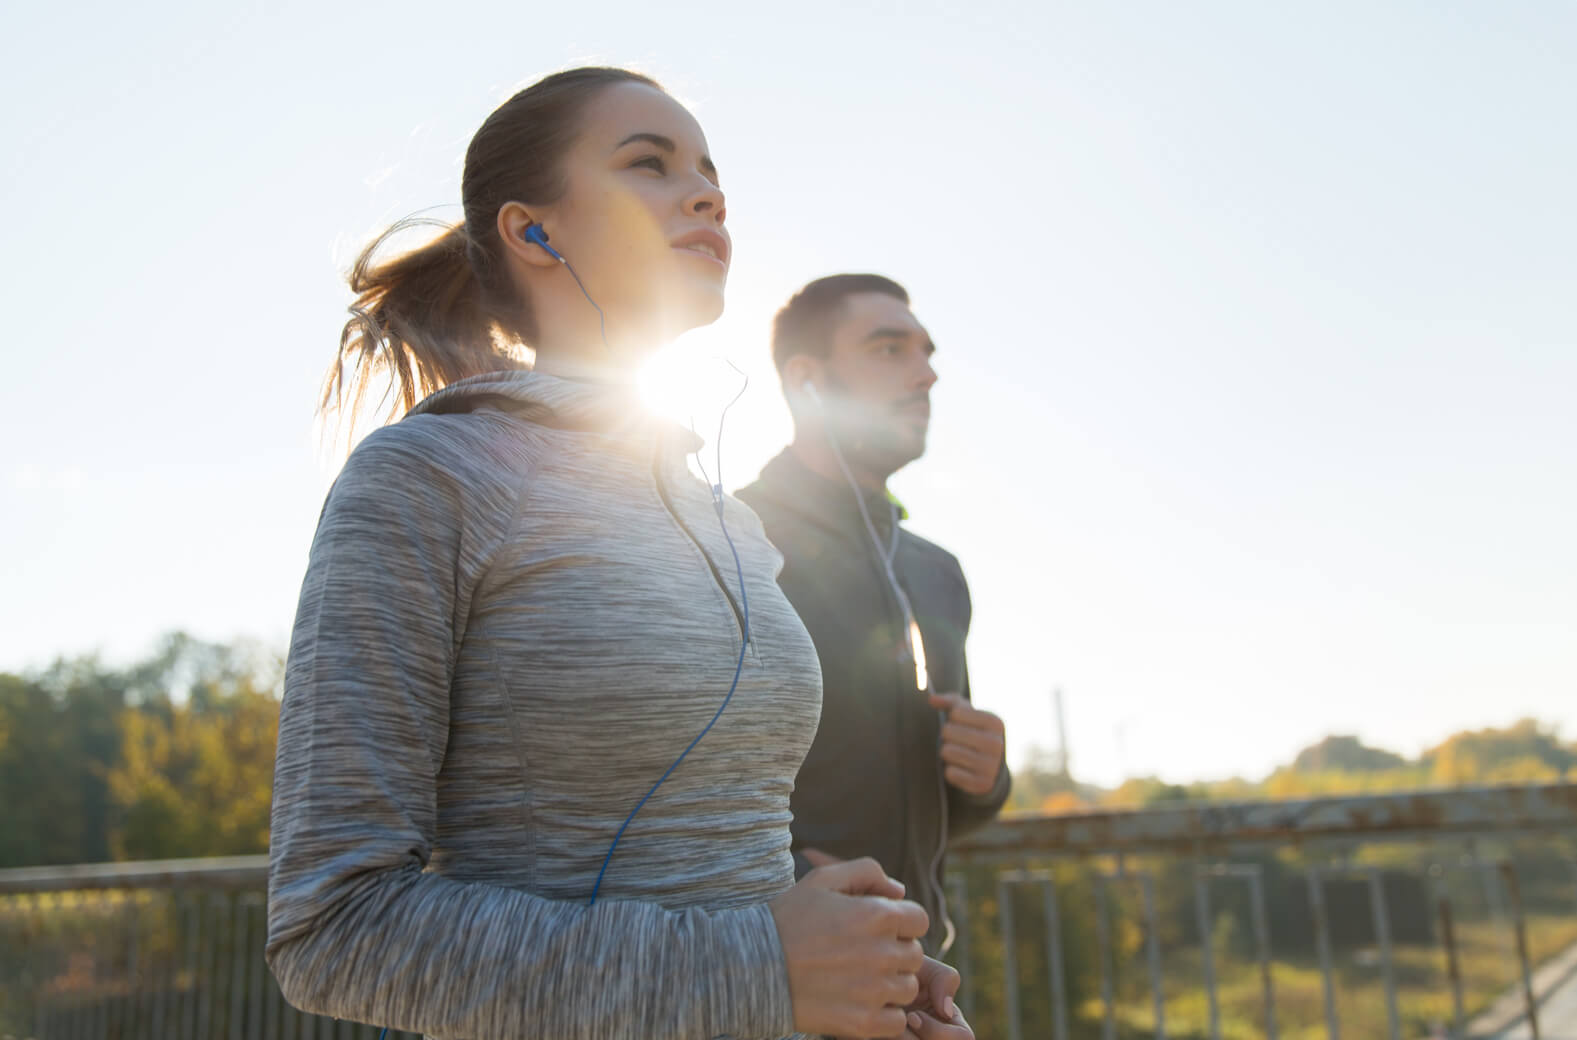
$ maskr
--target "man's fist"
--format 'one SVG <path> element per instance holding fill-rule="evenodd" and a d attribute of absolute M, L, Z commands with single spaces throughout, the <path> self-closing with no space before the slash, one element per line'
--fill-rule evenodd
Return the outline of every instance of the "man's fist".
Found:
<path fill-rule="evenodd" d="M 1002 720 L 993 713 L 975 708 L 962 694 L 930 694 L 929 700 L 932 706 L 946 713 L 947 719 L 941 730 L 941 757 L 944 767 L 944 776 L 949 783 L 968 794 L 985 795 L 993 789 L 1005 758 L 1005 732 Z"/>

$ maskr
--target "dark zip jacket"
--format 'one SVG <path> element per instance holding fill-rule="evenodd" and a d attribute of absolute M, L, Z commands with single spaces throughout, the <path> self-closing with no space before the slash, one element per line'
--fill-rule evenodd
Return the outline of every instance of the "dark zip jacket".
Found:
<path fill-rule="evenodd" d="M 758 480 L 736 494 L 760 516 L 768 537 L 785 557 L 778 583 L 811 634 L 821 663 L 823 684 L 822 719 L 791 796 L 796 873 L 801 876 L 810 868 L 800 851 L 808 846 L 841 858 L 872 856 L 930 912 L 933 923 L 927 946 L 934 950 L 942 935 L 941 902 L 932 870 L 944 838 L 938 713 L 916 687 L 916 671 L 904 645 L 902 610 L 888 584 L 849 485 L 819 476 L 787 449 L 765 466 Z M 932 690 L 970 695 L 965 643 L 971 617 L 971 601 L 962 570 L 953 554 L 899 527 L 893 567 L 920 625 Z M 1006 799 L 1012 781 L 1005 764 L 991 792 L 976 797 L 946 784 L 946 829 L 953 838 L 993 819 Z M 883 545 L 890 545 L 897 511 L 884 494 L 867 492 L 867 508 Z"/>

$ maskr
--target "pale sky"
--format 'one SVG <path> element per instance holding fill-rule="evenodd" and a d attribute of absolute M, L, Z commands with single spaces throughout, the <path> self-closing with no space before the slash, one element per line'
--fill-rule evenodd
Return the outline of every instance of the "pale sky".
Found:
<path fill-rule="evenodd" d="M 359 245 L 392 219 L 426 208 L 455 219 L 464 144 L 491 108 L 542 73 L 593 59 L 652 72 L 695 110 L 721 170 L 737 252 L 724 320 L 681 343 L 671 364 L 714 402 L 727 397 L 719 354 L 753 376 L 724 436 L 727 485 L 746 484 L 789 432 L 766 347 L 769 316 L 802 282 L 830 272 L 871 269 L 903 281 L 940 348 L 930 453 L 894 481 L 919 530 L 959 555 L 975 596 L 970 661 L 976 699 L 1006 718 L 1013 761 L 1054 740 L 1049 691 L 1065 688 L 1075 775 L 1107 784 L 1130 772 L 1178 780 L 1264 772 L 1331 731 L 1412 753 L 1456 730 L 1538 716 L 1577 734 L 1577 7 L 1566 3 L 1192 3 L 426 4 L 32 5 L 7 14 L 0 38 L 0 199 L 6 218 L 0 294 L 7 320 L 0 456 L 0 671 L 91 650 L 130 660 L 173 627 L 214 639 L 286 640 L 316 516 L 337 462 L 319 450 L 311 410 L 350 298 L 341 276 Z"/>

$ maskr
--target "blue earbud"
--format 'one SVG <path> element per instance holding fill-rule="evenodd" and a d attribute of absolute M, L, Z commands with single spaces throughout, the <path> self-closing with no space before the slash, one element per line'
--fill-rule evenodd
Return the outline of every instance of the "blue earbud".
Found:
<path fill-rule="evenodd" d="M 539 246 L 553 258 L 561 263 L 567 264 L 567 259 L 550 245 L 548 236 L 541 224 L 534 222 L 527 226 L 521 234 L 523 239 Z"/>
<path fill-rule="evenodd" d="M 605 347 L 607 347 L 605 316 L 601 308 L 590 295 L 580 277 L 566 257 L 549 245 L 549 237 L 540 223 L 532 222 L 521 233 L 522 239 L 538 246 L 567 269 L 589 303 L 598 312 L 600 334 Z"/>

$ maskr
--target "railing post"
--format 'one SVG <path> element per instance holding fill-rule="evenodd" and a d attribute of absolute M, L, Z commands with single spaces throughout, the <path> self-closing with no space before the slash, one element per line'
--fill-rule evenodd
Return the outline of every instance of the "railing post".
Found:
<path fill-rule="evenodd" d="M 264 920 L 264 900 L 262 896 L 245 893 L 240 898 L 245 909 L 247 946 L 255 951 L 251 958 L 251 970 L 248 990 L 246 1040 L 261 1040 L 263 1005 L 266 990 L 264 979 L 265 960 L 263 953 L 266 924 Z M 254 947 L 252 938 L 255 930 L 258 937 Z M 255 917 L 258 923 L 254 930 L 253 923 Z M 237 1040 L 241 1034 L 237 1033 Z"/>
<path fill-rule="evenodd" d="M 1452 904 L 1442 879 L 1437 885 L 1437 905 L 1442 931 L 1442 939 L 1446 954 L 1448 975 L 1452 991 L 1454 1034 L 1455 1040 L 1466 1040 L 1465 1019 L 1461 976 L 1455 937 Z"/>
<path fill-rule="evenodd" d="M 1004 990 L 1010 1040 L 1021 1040 L 1022 1034 L 1018 993 L 1018 979 L 1016 957 L 1016 944 L 1012 908 L 1012 875 L 1004 871 L 998 878 L 998 893 L 1002 940 L 1004 953 Z"/>
<path fill-rule="evenodd" d="M 1097 900 L 1097 927 L 1098 955 L 1101 967 L 1101 992 L 1103 1004 L 1103 1040 L 1116 1040 L 1113 982 L 1113 962 L 1114 958 L 1109 909 L 1109 900 L 1105 876 L 1097 874 L 1095 881 Z"/>
<path fill-rule="evenodd" d="M 245 984 L 245 970 L 249 947 L 247 942 L 248 924 L 244 898 L 239 892 L 233 897 L 231 909 L 231 972 L 230 995 L 227 1036 L 234 1040 L 242 1040 L 243 1034 L 242 1017 L 246 999 Z"/>
<path fill-rule="evenodd" d="M 1336 1007 L 1330 937 L 1324 899 L 1323 884 L 1319 868 L 1311 867 L 1308 872 L 1308 883 L 1314 927 L 1321 967 L 1328 1040 L 1341 1040 Z"/>
<path fill-rule="evenodd" d="M 973 1017 L 974 1009 L 972 975 L 972 949 L 967 884 L 964 875 L 960 873 L 950 879 L 948 883 L 953 892 L 950 914 L 953 918 L 956 931 L 955 944 L 956 952 L 954 956 L 961 976 L 961 982 L 958 1002 L 967 1017 Z"/>
<path fill-rule="evenodd" d="M 1266 1019 L 1267 1040 L 1278 1040 L 1278 1030 L 1274 996 L 1273 970 L 1271 960 L 1271 948 L 1261 868 L 1256 864 L 1248 867 L 1248 876 L 1250 891 L 1252 925 L 1255 933 L 1256 953 L 1260 968 L 1262 980 L 1263 1000 Z"/>
<path fill-rule="evenodd" d="M 1377 868 L 1373 868 L 1368 871 L 1372 915 L 1376 938 L 1380 951 L 1383 984 L 1386 1000 L 1390 1040 L 1401 1040 L 1400 1026 L 1387 902 L 1384 893 L 1382 872 Z"/>
<path fill-rule="evenodd" d="M 1211 1040 L 1221 1040 L 1216 978 L 1214 964 L 1213 937 L 1213 923 L 1210 909 L 1208 877 L 1203 866 L 1196 863 L 1194 882 L 1195 907 L 1201 946 L 1201 961 L 1207 1000 L 1209 1023 L 1209 1033 Z"/>
<path fill-rule="evenodd" d="M 179 908 L 175 893 L 171 892 L 159 900 L 161 913 L 154 923 L 160 926 L 159 932 L 168 932 L 169 951 L 161 950 L 157 956 L 157 970 L 153 973 L 155 989 L 153 1002 L 152 1031 L 154 1037 L 168 1037 L 175 1031 L 167 1020 L 171 1015 L 171 993 L 174 982 L 175 951 L 178 947 L 179 923 Z"/>
<path fill-rule="evenodd" d="M 1043 903 L 1048 951 L 1050 993 L 1052 1005 L 1053 1040 L 1068 1040 L 1067 1002 L 1059 905 L 1055 887 L 1055 872 L 1047 870 L 1040 878 L 1043 889 Z"/>
<path fill-rule="evenodd" d="M 1149 872 L 1142 872 L 1140 880 L 1147 935 L 1148 968 L 1153 998 L 1156 1040 L 1166 1040 L 1164 1013 L 1164 992 L 1159 949 L 1159 940 L 1153 880 Z"/>
<path fill-rule="evenodd" d="M 1504 860 L 1498 865 L 1505 882 L 1510 910 L 1512 917 L 1526 1011 L 1532 1040 L 1541 1040 L 1537 1011 L 1537 1003 L 1533 989 L 1525 924 L 1520 896 L 1520 886 L 1514 865 L 1508 860 Z"/>

